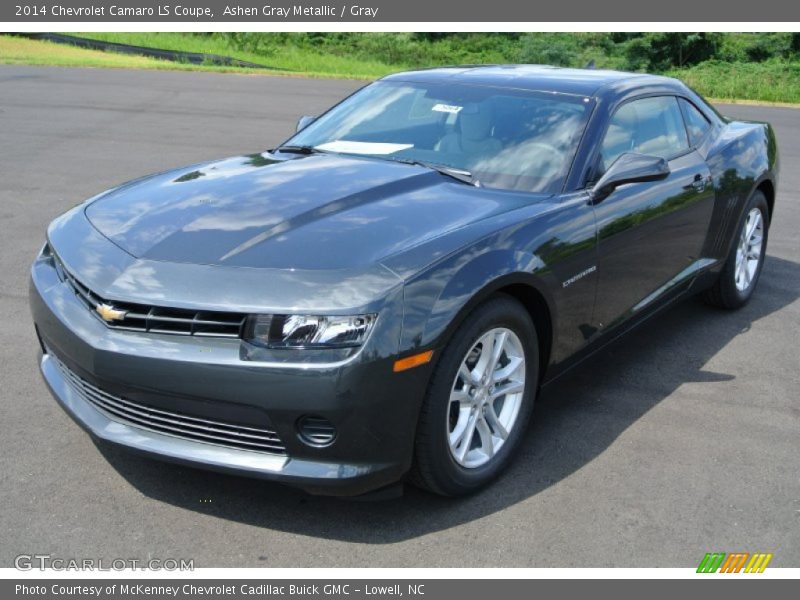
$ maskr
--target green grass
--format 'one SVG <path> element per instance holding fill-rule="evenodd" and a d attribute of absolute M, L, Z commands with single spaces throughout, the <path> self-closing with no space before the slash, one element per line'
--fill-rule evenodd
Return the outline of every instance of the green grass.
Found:
<path fill-rule="evenodd" d="M 679 78 L 705 96 L 722 100 L 745 100 L 778 103 L 800 104 L 800 61 L 789 62 L 778 60 L 771 60 L 766 62 L 756 63 L 749 62 L 729 63 L 710 61 L 688 68 L 670 71 L 668 75 Z"/>
<path fill-rule="evenodd" d="M 0 34 L 0 64 L 16 64 L 48 66 L 193 71 L 204 71 L 249 74 L 277 74 L 291 76 L 373 79 L 401 69 L 379 63 L 362 62 L 348 58 L 318 56 L 293 49 L 287 52 L 282 61 L 272 69 L 254 69 L 204 64 L 199 65 L 162 60 L 146 57 L 85 49 L 72 46 Z M 183 47 L 184 51 L 215 53 L 260 63 L 264 63 L 263 56 L 256 60 L 246 53 L 220 52 L 216 49 L 202 49 Z M 158 45 L 163 49 L 178 49 Z"/>
<path fill-rule="evenodd" d="M 223 67 L 201 66 L 178 63 L 137 56 L 90 50 L 83 49 L 72 46 L 32 40 L 19 37 L 0 35 L 0 64 L 11 64 L 74 67 L 109 68 L 172 70 L 207 70 L 229 72 L 254 72 L 251 70 Z"/>
<path fill-rule="evenodd" d="M 519 61 L 538 59 L 541 48 L 532 46 L 532 42 L 545 43 L 537 38 L 526 37 L 516 40 L 499 39 L 506 45 L 493 45 L 491 36 L 470 37 L 421 42 L 409 34 L 367 34 L 338 38 L 333 34 L 316 38 L 311 34 L 276 34 L 246 51 L 251 38 L 236 39 L 234 34 L 148 33 L 80 33 L 72 34 L 106 41 L 172 50 L 223 55 L 271 67 L 265 70 L 171 62 L 144 57 L 91 50 L 0 34 L 0 64 L 21 64 L 174 70 L 195 70 L 257 74 L 273 74 L 370 79 L 417 66 L 470 62 L 500 62 L 519 52 Z M 774 58 L 763 62 L 738 62 L 707 61 L 694 66 L 667 71 L 667 75 L 678 77 L 707 97 L 722 101 L 750 101 L 800 105 L 800 59 Z M 619 56 L 598 56 L 598 66 L 619 66 Z M 581 55 L 570 60 L 583 64 L 585 56 Z M 599 52 L 599 46 L 590 46 L 589 54 Z M 543 51 L 554 51 L 549 46 Z"/>
<path fill-rule="evenodd" d="M 73 35 L 110 42 L 163 49 L 168 50 L 216 54 L 271 67 L 272 69 L 323 76 L 329 76 L 347 78 L 377 78 L 398 70 L 402 70 L 403 66 L 391 65 L 382 62 L 315 51 L 290 45 L 281 48 L 279 52 L 250 52 L 233 48 L 225 39 L 211 35 L 184 33 L 133 32 L 114 33 L 101 32 L 71 33 Z"/>

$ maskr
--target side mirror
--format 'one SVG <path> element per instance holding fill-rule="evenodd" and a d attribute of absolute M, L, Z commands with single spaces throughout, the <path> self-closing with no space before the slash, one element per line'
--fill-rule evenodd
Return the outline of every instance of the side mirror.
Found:
<path fill-rule="evenodd" d="M 592 200 L 595 204 L 605 198 L 619 186 L 630 183 L 655 181 L 666 178 L 670 172 L 668 162 L 663 158 L 650 155 L 631 153 L 624 153 L 617 158 L 593 187 L 591 191 Z"/>
<path fill-rule="evenodd" d="M 316 120 L 316 117 L 307 115 L 299 118 L 296 128 L 296 132 L 298 132 L 305 128 Z"/>

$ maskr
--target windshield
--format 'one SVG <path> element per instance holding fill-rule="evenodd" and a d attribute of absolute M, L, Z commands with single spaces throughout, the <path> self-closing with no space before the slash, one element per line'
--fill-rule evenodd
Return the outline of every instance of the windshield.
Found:
<path fill-rule="evenodd" d="M 334 108 L 287 141 L 289 145 L 307 147 L 322 151 L 372 156 L 390 160 L 416 161 L 466 171 L 483 186 L 532 192 L 553 193 L 560 191 L 593 104 L 588 98 L 570 95 L 466 85 L 379 81 L 363 89 Z"/>

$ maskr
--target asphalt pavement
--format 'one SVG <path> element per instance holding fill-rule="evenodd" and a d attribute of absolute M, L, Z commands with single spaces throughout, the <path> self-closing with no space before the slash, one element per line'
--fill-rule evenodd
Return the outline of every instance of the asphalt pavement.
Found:
<path fill-rule="evenodd" d="M 767 258 L 757 292 L 749 305 L 736 313 L 715 310 L 692 298 L 658 317 L 550 388 L 539 400 L 519 457 L 499 481 L 474 497 L 451 501 L 410 488 L 402 498 L 376 504 L 315 497 L 273 484 L 162 463 L 93 443 L 52 400 L 37 370 L 37 346 L 27 306 L 27 272 L 51 219 L 91 195 L 125 180 L 183 164 L 262 150 L 287 138 L 300 115 L 317 113 L 364 83 L 351 81 L 194 73 L 4 66 L 0 68 L 0 473 L 0 566 L 11 566 L 17 554 L 45 553 L 64 558 L 193 558 L 196 567 L 561 566 L 696 566 L 707 551 L 774 552 L 773 566 L 800 567 L 800 301 L 800 109 L 720 105 L 724 115 L 772 122 L 777 131 L 783 167 Z"/>

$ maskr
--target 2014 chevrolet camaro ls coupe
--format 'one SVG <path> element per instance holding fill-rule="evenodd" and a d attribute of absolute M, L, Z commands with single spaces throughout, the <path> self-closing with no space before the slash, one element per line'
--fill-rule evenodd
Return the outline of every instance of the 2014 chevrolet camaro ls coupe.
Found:
<path fill-rule="evenodd" d="M 295 136 L 273 150 L 169 171 L 121 185 L 75 207 L 49 225 L 46 244 L 32 266 L 31 307 L 42 349 L 41 370 L 56 399 L 81 426 L 98 438 L 165 459 L 286 482 L 316 493 L 362 494 L 406 479 L 445 496 L 469 493 L 490 481 L 509 463 L 524 434 L 538 390 L 593 351 L 680 297 L 701 292 L 710 303 L 726 308 L 740 307 L 753 295 L 763 263 L 775 196 L 778 159 L 773 129 L 767 124 L 728 121 L 678 80 L 640 74 L 527 66 L 489 66 L 434 69 L 393 75 L 367 86 L 317 118 L 303 117 Z"/>

